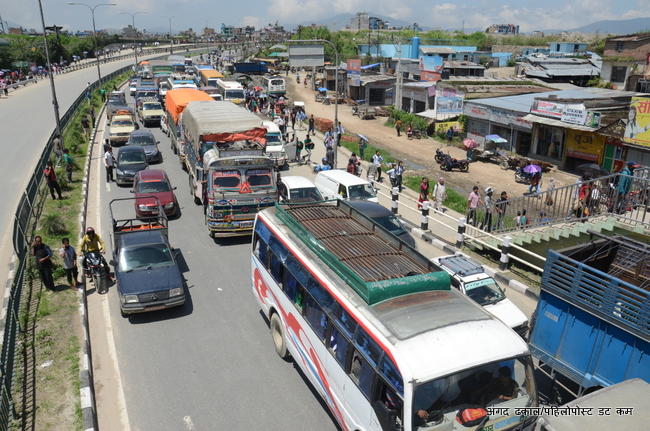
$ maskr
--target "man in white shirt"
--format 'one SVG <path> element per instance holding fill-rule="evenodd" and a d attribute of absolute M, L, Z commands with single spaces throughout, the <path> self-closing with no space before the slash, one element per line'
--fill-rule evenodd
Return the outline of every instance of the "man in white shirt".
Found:
<path fill-rule="evenodd" d="M 340 144 L 341 137 L 344 132 L 344 127 L 343 129 L 342 125 L 340 121 L 338 122 L 337 131 L 336 142 L 338 147 L 342 146 Z"/>
<path fill-rule="evenodd" d="M 113 174 L 113 170 L 116 164 L 116 161 L 112 151 L 112 147 L 109 146 L 104 156 L 106 171 L 106 182 L 114 182 Z"/>
<path fill-rule="evenodd" d="M 380 150 L 377 150 L 375 154 L 372 158 L 372 163 L 376 164 L 377 170 L 376 168 L 377 181 L 380 182 L 382 181 L 381 176 L 382 171 L 381 170 L 381 166 L 383 162 L 383 158 L 380 154 Z"/>

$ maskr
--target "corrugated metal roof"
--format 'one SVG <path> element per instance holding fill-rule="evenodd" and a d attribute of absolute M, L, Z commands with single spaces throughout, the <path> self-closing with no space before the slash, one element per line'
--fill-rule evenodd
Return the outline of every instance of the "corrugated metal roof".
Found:
<path fill-rule="evenodd" d="M 446 68 L 469 69 L 484 69 L 486 68 L 482 65 L 468 61 L 444 61 L 444 67 Z"/>
<path fill-rule="evenodd" d="M 435 82 L 414 82 L 410 83 L 404 84 L 401 86 L 404 88 L 428 88 L 432 86 L 435 86 Z"/>
<path fill-rule="evenodd" d="M 420 47 L 420 51 L 424 54 L 456 54 L 454 53 L 458 52 L 451 48 L 447 47 Z"/>
<path fill-rule="evenodd" d="M 523 70 L 527 77 L 528 76 L 543 78 L 548 78 L 568 76 L 598 76 L 600 73 L 600 69 L 591 65 L 586 65 L 581 67 L 564 67 L 560 66 L 556 67 L 546 67 L 543 69 L 536 68 Z"/>
<path fill-rule="evenodd" d="M 607 39 L 607 41 L 616 41 L 614 42 L 623 41 L 636 41 L 645 40 L 650 38 L 650 33 L 645 33 L 643 34 L 637 34 L 625 35 L 617 37 Z"/>
<path fill-rule="evenodd" d="M 549 92 L 544 94 L 545 97 L 552 96 L 557 96 L 558 99 L 592 99 L 603 98 L 630 97 L 642 95 L 641 93 L 592 87 L 569 90 L 562 90 Z M 466 102 L 472 104 L 492 107 L 524 113 L 528 113 L 535 98 L 541 96 L 537 93 L 482 99 L 477 99 Z"/>
<path fill-rule="evenodd" d="M 381 81 L 390 80 L 396 81 L 396 77 L 392 75 L 361 75 L 360 79 L 363 84 L 368 83 Z"/>

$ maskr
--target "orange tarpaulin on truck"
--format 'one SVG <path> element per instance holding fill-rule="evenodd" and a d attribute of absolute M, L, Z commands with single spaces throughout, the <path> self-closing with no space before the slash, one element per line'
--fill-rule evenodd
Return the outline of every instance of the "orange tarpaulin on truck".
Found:
<path fill-rule="evenodd" d="M 266 128 L 256 128 L 240 133 L 224 133 L 205 135 L 201 138 L 205 142 L 233 142 L 247 140 L 254 140 L 263 144 L 266 144 L 265 136 L 267 132 Z"/>
<path fill-rule="evenodd" d="M 175 124 L 178 124 L 178 117 L 189 103 L 195 101 L 213 101 L 214 99 L 206 93 L 199 90 L 188 88 L 183 88 L 185 89 L 168 90 L 165 97 L 165 108 L 168 113 L 170 113 Z"/>

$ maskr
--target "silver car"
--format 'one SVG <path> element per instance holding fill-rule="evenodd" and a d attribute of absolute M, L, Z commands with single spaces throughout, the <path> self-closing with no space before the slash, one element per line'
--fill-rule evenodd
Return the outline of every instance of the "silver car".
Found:
<path fill-rule="evenodd" d="M 162 155 L 158 147 L 158 143 L 152 132 L 148 130 L 139 130 L 132 132 L 125 146 L 139 146 L 144 150 L 148 163 L 162 163 Z"/>

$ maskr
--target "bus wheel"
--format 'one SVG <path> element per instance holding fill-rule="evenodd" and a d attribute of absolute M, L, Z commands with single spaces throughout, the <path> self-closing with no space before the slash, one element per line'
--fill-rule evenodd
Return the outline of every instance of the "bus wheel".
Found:
<path fill-rule="evenodd" d="M 282 359 L 287 359 L 289 355 L 286 346 L 286 344 L 282 322 L 277 313 L 274 313 L 271 318 L 270 326 L 272 338 L 276 352 Z"/>

